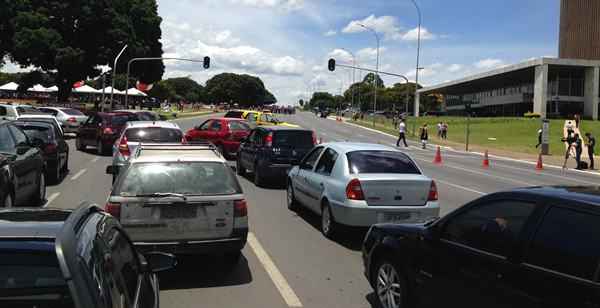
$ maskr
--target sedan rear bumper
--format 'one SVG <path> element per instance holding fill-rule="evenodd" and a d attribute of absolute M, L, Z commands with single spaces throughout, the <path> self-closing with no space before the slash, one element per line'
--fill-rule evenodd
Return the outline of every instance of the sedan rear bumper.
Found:
<path fill-rule="evenodd" d="M 394 214 L 407 217 L 403 219 L 392 221 L 396 223 L 421 223 L 430 219 L 439 217 L 440 209 L 438 202 L 427 202 L 425 206 L 373 206 L 338 203 L 332 202 L 331 208 L 335 221 L 343 225 L 361 227 L 369 227 L 375 224 L 380 223 L 392 222 L 385 219 Z"/>
<path fill-rule="evenodd" d="M 245 232 L 237 233 L 235 237 L 218 239 L 202 240 L 171 241 L 165 242 L 134 242 L 136 249 L 142 253 L 153 251 L 157 251 L 175 254 L 190 254 L 213 255 L 242 251 L 247 241 L 247 228 Z"/>

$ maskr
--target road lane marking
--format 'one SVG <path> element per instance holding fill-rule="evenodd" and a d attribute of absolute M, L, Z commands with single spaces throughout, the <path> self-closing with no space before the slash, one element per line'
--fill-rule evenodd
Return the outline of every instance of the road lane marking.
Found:
<path fill-rule="evenodd" d="M 462 186 L 450 183 L 442 180 L 436 180 L 438 179 L 434 180 L 439 183 L 464 190 L 470 192 L 481 195 L 486 195 L 486 193 L 472 189 Z"/>
<path fill-rule="evenodd" d="M 61 193 L 59 192 L 58 192 L 51 194 L 47 199 L 47 200 L 43 207 L 46 207 L 53 201 L 58 197 L 59 197 Z"/>
<path fill-rule="evenodd" d="M 247 241 L 251 248 L 254 252 L 258 259 L 265 269 L 286 303 L 290 307 L 302 307 L 302 304 L 299 299 L 277 267 L 257 239 L 253 233 L 249 233 L 248 236 Z"/>
<path fill-rule="evenodd" d="M 78 172 L 72 177 L 71 178 L 70 180 L 75 180 L 77 179 L 87 171 L 87 169 L 83 169 Z"/>
<path fill-rule="evenodd" d="M 95 157 L 91 162 L 94 163 L 98 161 L 99 159 L 99 157 Z"/>

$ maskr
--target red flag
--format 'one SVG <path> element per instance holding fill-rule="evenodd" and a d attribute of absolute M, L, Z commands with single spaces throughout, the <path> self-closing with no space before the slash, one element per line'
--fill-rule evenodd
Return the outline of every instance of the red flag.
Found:
<path fill-rule="evenodd" d="M 79 82 L 75 82 L 73 85 L 73 88 L 77 88 L 81 87 L 85 85 L 85 82 L 83 81 L 77 81 Z"/>
<path fill-rule="evenodd" d="M 146 84 L 140 81 L 137 81 L 136 86 L 137 89 L 143 92 L 147 92 L 151 90 L 153 86 L 153 84 Z"/>

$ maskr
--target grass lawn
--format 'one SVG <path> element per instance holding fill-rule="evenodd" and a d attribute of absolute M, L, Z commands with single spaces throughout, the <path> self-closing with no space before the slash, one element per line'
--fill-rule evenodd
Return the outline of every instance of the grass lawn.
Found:
<path fill-rule="evenodd" d="M 537 142 L 537 132 L 541 125 L 541 121 L 537 119 L 513 118 L 470 118 L 470 144 L 476 145 L 486 148 L 533 154 L 538 153 L 539 149 L 534 148 Z M 465 144 L 466 140 L 466 119 L 462 117 L 421 117 L 416 120 L 416 134 L 422 124 L 427 123 L 429 128 L 429 134 L 431 141 L 438 142 L 436 124 L 441 121 L 448 123 L 448 141 Z M 565 150 L 564 144 L 560 141 L 563 133 L 564 120 L 550 120 L 550 151 L 552 155 L 562 155 Z M 600 136 L 600 121 L 583 120 L 580 126 L 581 133 L 590 132 L 596 136 Z M 378 119 L 375 128 L 397 136 L 397 131 L 393 127 L 391 121 Z M 410 137 L 415 125 L 415 118 L 410 118 L 407 123 Z M 372 128 L 372 120 L 365 117 L 363 121 L 355 123 Z"/>

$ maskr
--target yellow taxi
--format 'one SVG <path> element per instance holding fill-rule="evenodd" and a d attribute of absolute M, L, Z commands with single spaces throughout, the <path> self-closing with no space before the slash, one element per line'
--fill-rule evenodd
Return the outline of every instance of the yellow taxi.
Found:
<path fill-rule="evenodd" d="M 248 110 L 244 110 L 242 116 L 248 123 L 252 125 L 265 126 L 271 126 L 275 125 L 279 126 L 298 127 L 298 125 L 293 124 L 282 121 L 275 117 L 271 112 L 267 112 Z"/>

